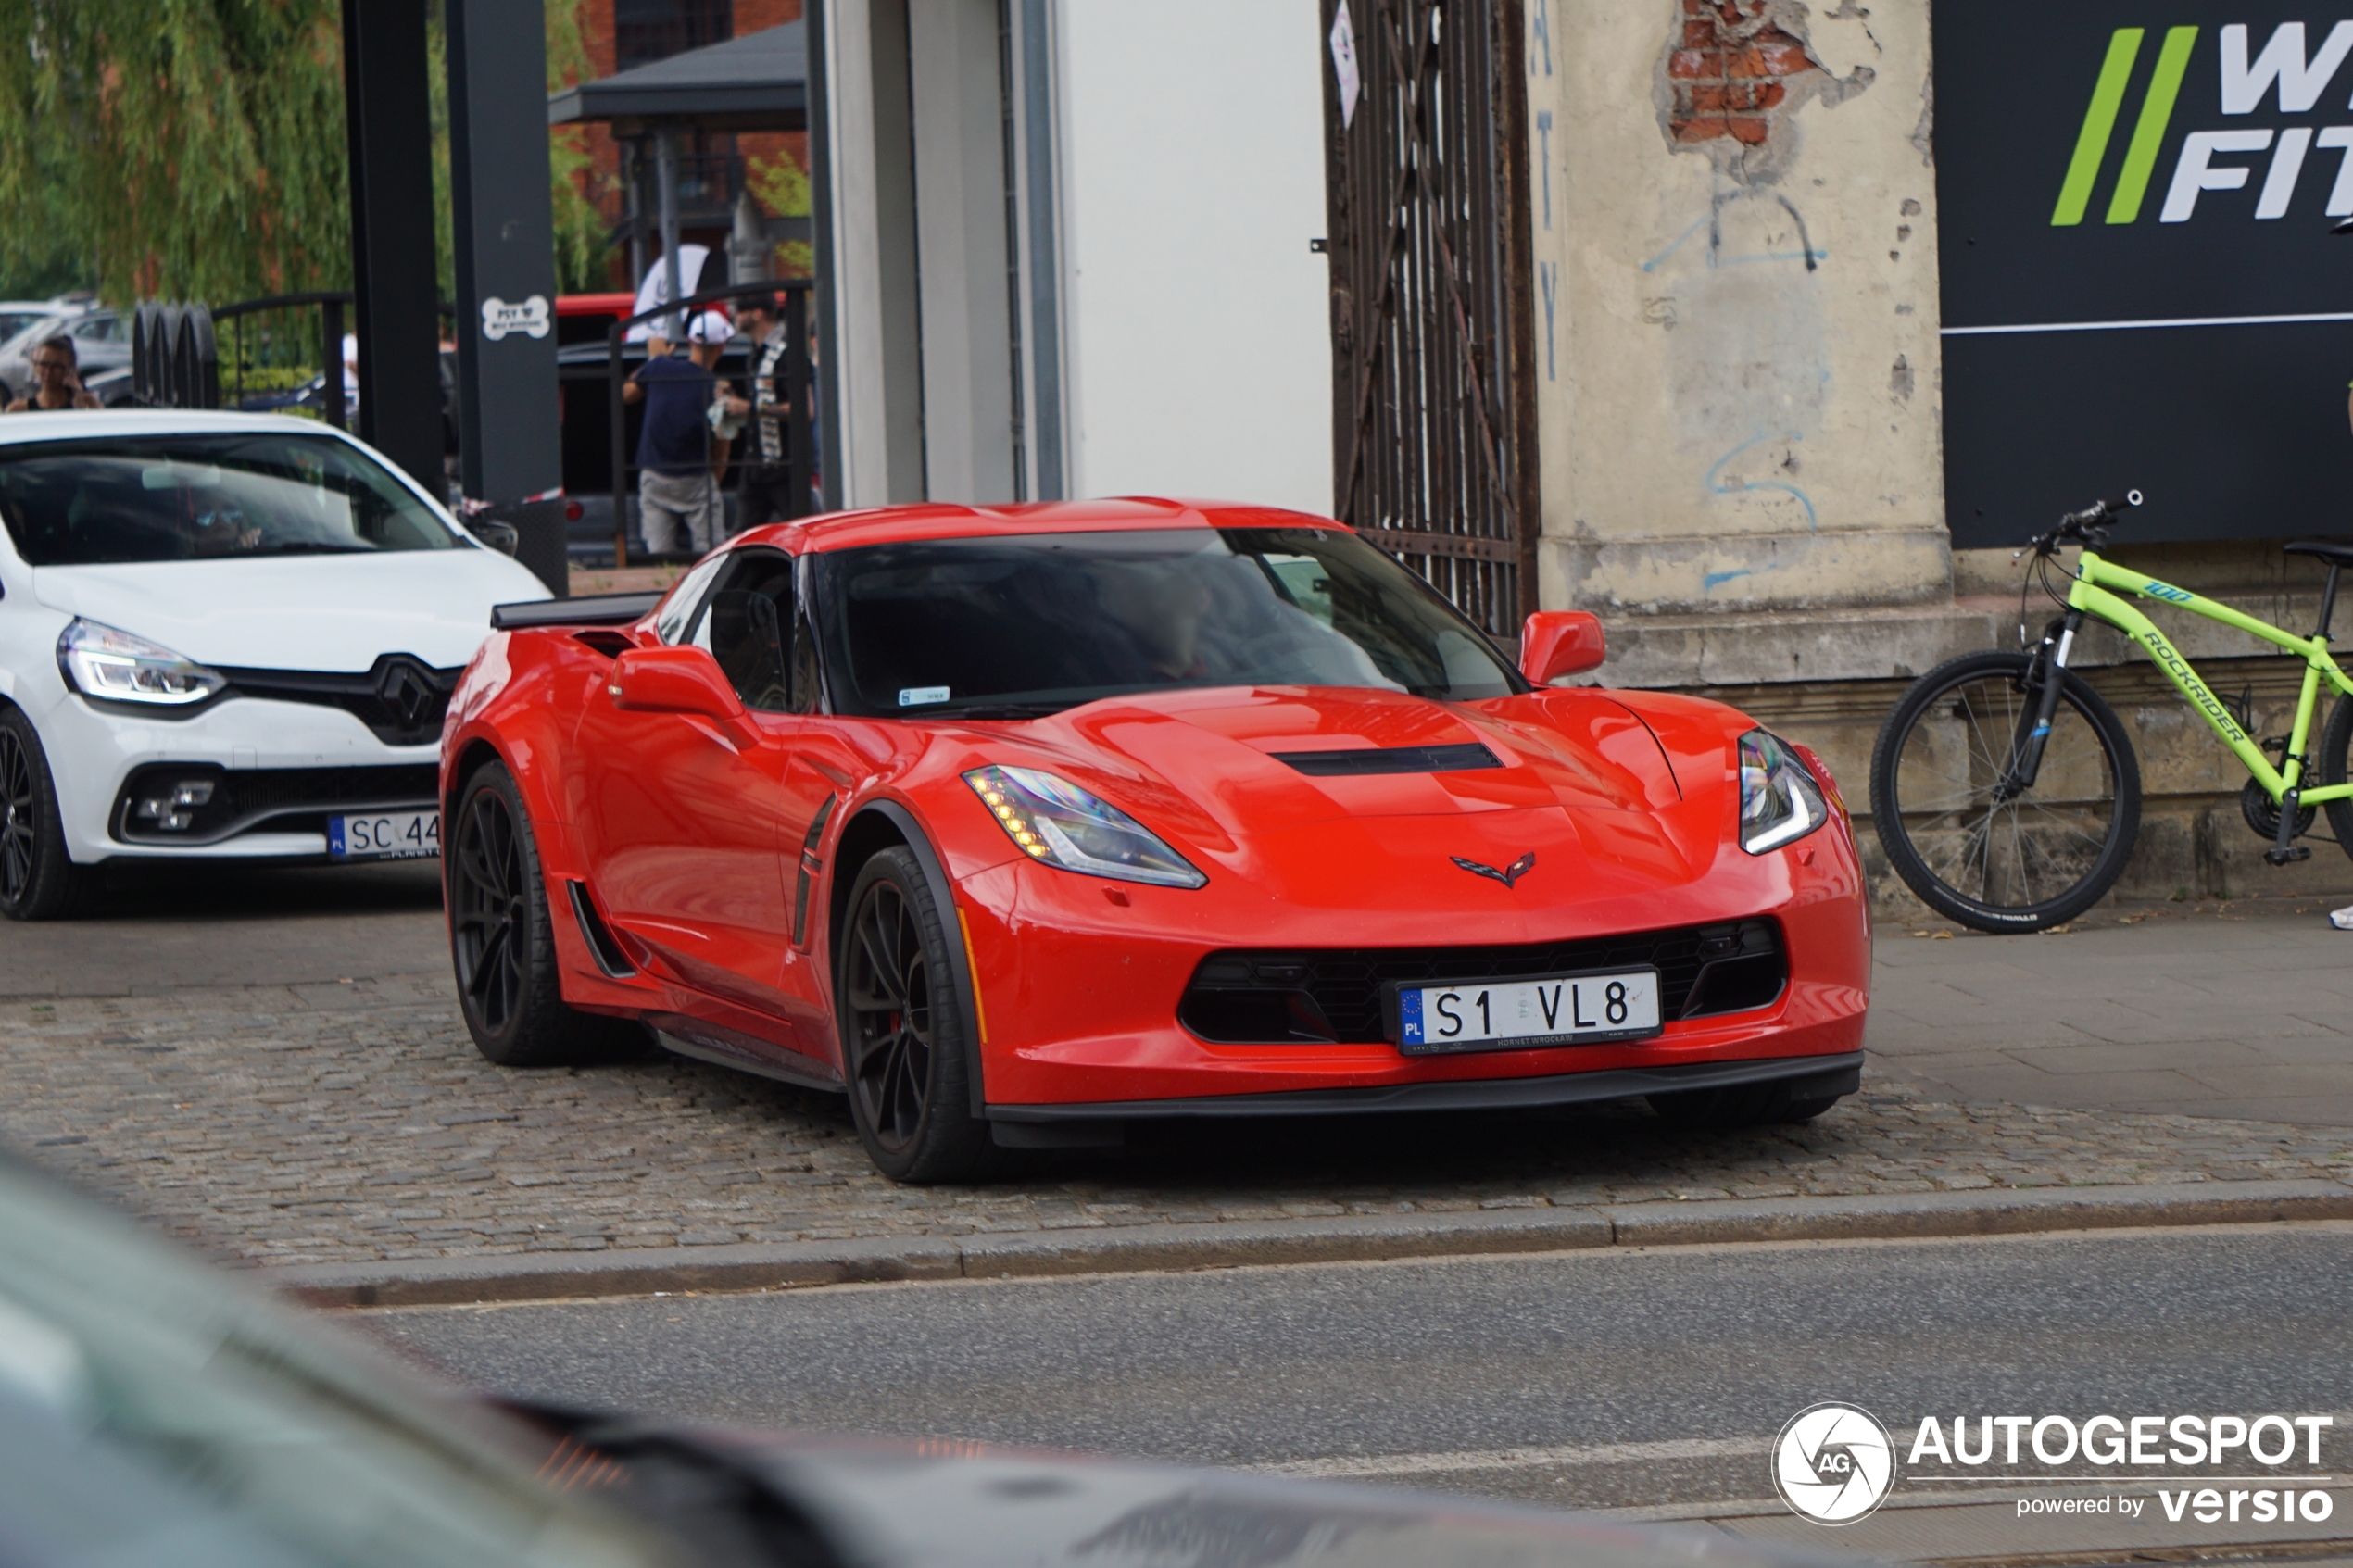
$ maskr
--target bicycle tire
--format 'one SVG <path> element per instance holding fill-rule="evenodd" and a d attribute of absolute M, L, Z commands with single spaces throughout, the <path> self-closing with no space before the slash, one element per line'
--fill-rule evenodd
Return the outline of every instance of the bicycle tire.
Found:
<path fill-rule="evenodd" d="M 2348 783 L 2347 748 L 2353 746 L 2353 697 L 2338 696 L 2321 737 L 2317 763 L 2320 779 L 2325 785 Z M 2348 857 L 2353 857 L 2353 801 L 2333 799 L 2324 806 L 2334 836 Z"/>
<path fill-rule="evenodd" d="M 1957 657 L 1933 668 L 1908 688 L 1879 733 L 1869 781 L 1874 830 L 1896 875 L 1931 909 L 1969 928 L 1991 933 L 2030 933 L 2065 922 L 2093 906 L 2120 876 L 2136 840 L 2142 794 L 2137 763 L 2125 729 L 2109 706 L 2074 671 L 2062 671 L 2061 704 L 2036 790 L 2007 803 L 1993 801 L 1991 785 L 2003 769 L 2019 714 L 2034 710 L 2025 679 L 2034 661 L 2027 653 L 1986 652 Z M 1911 774 L 1944 780 L 1948 794 L 1931 798 L 1898 783 L 1908 759 L 1936 759 L 1936 735 L 1922 731 L 1949 702 L 1951 726 L 1943 749 L 1949 756 L 1957 738 L 1969 765 L 1966 778 L 1944 768 L 1913 766 Z M 1977 868 L 1976 891 L 1957 884 L 1950 872 Z M 1971 793 L 1965 803 L 1940 809 L 1956 786 Z M 2107 787 L 2108 819 L 2100 822 L 2096 790 Z M 2021 824 L 2023 807 L 2038 813 L 2032 832 Z M 2072 784 L 2082 799 L 2056 794 Z"/>

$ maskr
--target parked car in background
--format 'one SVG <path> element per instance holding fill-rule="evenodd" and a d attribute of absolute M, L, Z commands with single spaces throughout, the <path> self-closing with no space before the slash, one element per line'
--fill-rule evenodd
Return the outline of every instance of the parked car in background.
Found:
<path fill-rule="evenodd" d="M 0 345 L 5 345 L 34 324 L 44 321 L 63 320 L 81 313 L 83 307 L 63 305 L 50 301 L 0 300 Z"/>
<path fill-rule="evenodd" d="M 112 408 L 134 406 L 134 389 L 133 371 L 129 366 L 124 366 L 82 378 L 82 386 L 106 408 Z"/>
<path fill-rule="evenodd" d="M 436 748 L 449 691 L 484 634 L 493 604 L 547 596 L 537 578 L 458 525 L 442 505 L 357 440 L 312 421 L 246 414 L 131 409 L 0 420 L 0 916 L 35 920 L 71 912 L 99 863 L 111 859 L 345 861 L 437 853 Z"/>
<path fill-rule="evenodd" d="M 434 1382 L 371 1348 L 200 1267 L 131 1223 L 15 1163 L 0 1159 L 0 1520 L 12 1568 L 100 1564 L 239 1564 L 243 1568 L 1798 1568 L 1822 1560 L 1709 1531 L 1682 1534 L 1472 1500 L 994 1448 L 968 1441 L 698 1429 L 662 1422 L 499 1403 Z"/>
<path fill-rule="evenodd" d="M 80 375 L 85 383 L 94 375 L 131 365 L 132 352 L 128 318 L 112 310 L 61 310 L 28 324 L 0 346 L 0 383 L 6 383 L 10 397 L 29 395 L 34 383 L 29 358 L 33 347 L 60 332 L 73 341 Z"/>

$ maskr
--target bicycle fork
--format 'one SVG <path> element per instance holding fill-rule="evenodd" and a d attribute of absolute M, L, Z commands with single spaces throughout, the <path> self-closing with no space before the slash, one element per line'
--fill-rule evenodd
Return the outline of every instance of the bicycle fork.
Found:
<path fill-rule="evenodd" d="M 2026 674 L 2025 684 L 2033 704 L 2021 715 L 2013 735 L 2009 762 L 1994 791 L 1995 801 L 2007 802 L 2023 794 L 2035 784 L 2061 696 L 2065 665 L 2084 613 L 2070 608 L 2065 616 L 2049 624 Z"/>

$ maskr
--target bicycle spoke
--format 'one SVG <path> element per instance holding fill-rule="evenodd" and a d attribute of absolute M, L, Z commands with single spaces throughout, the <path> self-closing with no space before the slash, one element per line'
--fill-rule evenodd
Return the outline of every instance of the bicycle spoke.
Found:
<path fill-rule="evenodd" d="M 1915 871 L 1967 905 L 2007 911 L 2047 908 L 2097 872 L 2112 849 L 2120 823 L 2116 765 L 2090 712 L 2066 689 L 2043 740 L 2032 786 L 2005 795 L 2000 786 L 2022 759 L 2026 730 L 2041 709 L 2039 695 L 2022 684 L 2023 659 L 1984 664 L 1928 697 L 1912 699 L 1906 731 L 1889 739 L 1894 761 L 1875 783 L 1888 814 L 1880 830 L 1904 842 Z"/>

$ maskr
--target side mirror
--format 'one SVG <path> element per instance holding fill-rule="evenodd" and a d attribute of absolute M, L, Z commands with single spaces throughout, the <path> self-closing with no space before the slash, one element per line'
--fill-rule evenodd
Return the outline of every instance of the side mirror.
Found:
<path fill-rule="evenodd" d="M 1531 614 L 1525 622 L 1521 641 L 1520 668 L 1525 677 L 1535 685 L 1545 686 L 1557 677 L 1597 668 L 1604 662 L 1606 652 L 1603 628 L 1596 615 L 1580 611 L 1553 611 Z"/>
<path fill-rule="evenodd" d="M 626 710 L 693 714 L 729 723 L 744 719 L 746 707 L 710 653 L 694 646 L 624 649 L 618 657 L 608 688 L 616 707 Z"/>

